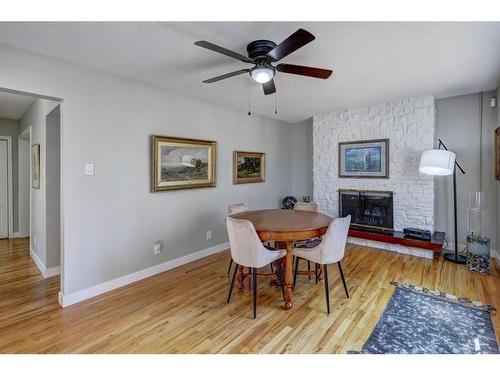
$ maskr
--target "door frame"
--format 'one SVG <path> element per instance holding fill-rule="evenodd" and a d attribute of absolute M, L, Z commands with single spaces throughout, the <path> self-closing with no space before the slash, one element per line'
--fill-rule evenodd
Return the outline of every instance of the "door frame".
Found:
<path fill-rule="evenodd" d="M 4 140 L 7 141 L 7 166 L 8 164 L 7 171 L 7 178 L 8 200 L 7 198 L 8 204 L 8 238 L 13 238 L 13 228 L 13 167 L 12 160 L 13 156 L 12 143 L 12 136 L 0 136 L 0 140 Z"/>

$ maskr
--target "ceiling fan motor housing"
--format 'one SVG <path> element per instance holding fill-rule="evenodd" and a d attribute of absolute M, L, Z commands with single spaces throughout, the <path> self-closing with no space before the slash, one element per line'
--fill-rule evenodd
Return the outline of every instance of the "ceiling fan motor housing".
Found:
<path fill-rule="evenodd" d="M 256 60 L 267 60 L 266 54 L 269 52 L 278 45 L 272 41 L 266 40 L 257 40 L 252 42 L 247 45 L 247 50 L 249 58 Z"/>

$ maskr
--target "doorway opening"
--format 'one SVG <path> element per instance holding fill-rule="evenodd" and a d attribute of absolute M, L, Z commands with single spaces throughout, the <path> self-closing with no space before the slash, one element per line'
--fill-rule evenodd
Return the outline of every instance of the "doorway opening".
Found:
<path fill-rule="evenodd" d="M 26 279 L 35 282 L 62 275 L 62 247 L 61 173 L 61 109 L 62 103 L 60 99 L 0 88 L 0 258 L 3 262 L 0 266 L 0 284 L 9 280 L 2 280 L 2 273 L 7 274 L 15 269 L 21 277 L 25 272 Z M 62 291 L 62 278 L 49 283 L 52 289 L 56 288 Z M 24 259 L 32 259 L 28 262 L 23 261 L 20 269 L 20 261 Z M 54 293 L 55 301 L 58 293 Z"/>

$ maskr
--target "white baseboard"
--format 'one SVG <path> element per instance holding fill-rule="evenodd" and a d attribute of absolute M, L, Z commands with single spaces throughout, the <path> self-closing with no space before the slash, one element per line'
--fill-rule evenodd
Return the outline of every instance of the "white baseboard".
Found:
<path fill-rule="evenodd" d="M 186 264 L 208 256 L 225 250 L 229 248 L 229 243 L 227 242 L 212 247 L 189 254 L 185 256 L 168 261 L 136 272 L 113 279 L 86 289 L 65 295 L 60 292 L 58 297 L 59 303 L 62 307 L 66 307 L 88 299 L 113 290 L 138 281 Z"/>
<path fill-rule="evenodd" d="M 56 276 L 60 274 L 60 267 L 58 266 L 56 267 L 46 268 L 45 264 L 43 263 L 34 251 L 30 247 L 30 255 L 39 270 L 44 278 L 47 278 Z"/>
<path fill-rule="evenodd" d="M 25 235 L 19 232 L 15 232 L 13 233 L 8 237 L 13 239 L 16 238 L 25 238 L 29 237 L 29 235 Z"/>
<path fill-rule="evenodd" d="M 30 248 L 30 255 L 34 262 L 41 273 L 43 275 L 45 270 L 45 266 L 31 247 Z"/>

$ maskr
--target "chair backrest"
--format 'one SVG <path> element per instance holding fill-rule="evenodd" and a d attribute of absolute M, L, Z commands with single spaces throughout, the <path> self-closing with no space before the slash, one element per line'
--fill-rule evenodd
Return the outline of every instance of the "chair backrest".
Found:
<path fill-rule="evenodd" d="M 228 206 L 228 214 L 231 215 L 243 212 L 249 211 L 249 208 L 247 204 L 245 203 L 235 203 Z"/>
<path fill-rule="evenodd" d="M 228 233 L 232 258 L 236 264 L 248 267 L 261 267 L 267 264 L 264 259 L 266 250 L 262 244 L 258 236 L 252 223 L 248 220 L 234 219 L 230 217 L 226 217 L 226 224 Z"/>
<path fill-rule="evenodd" d="M 338 262 L 343 258 L 351 219 L 350 214 L 347 217 L 337 218 L 330 224 L 326 232 L 323 236 L 322 243 L 318 246 L 320 249 L 320 260 L 321 264 L 330 264 Z"/>
<path fill-rule="evenodd" d="M 311 202 L 296 202 L 294 206 L 294 210 L 300 210 L 309 211 L 318 212 L 318 207 L 317 203 Z"/>

